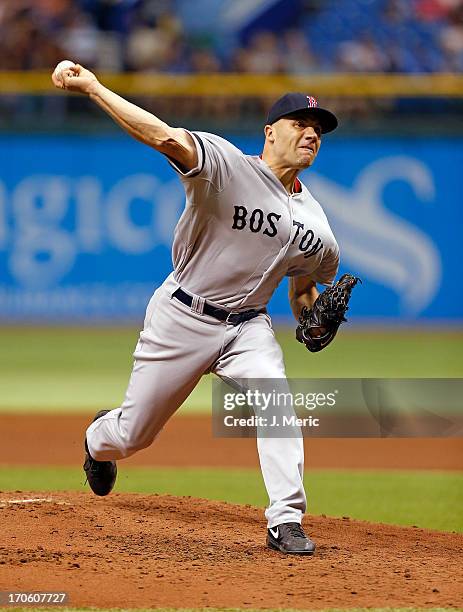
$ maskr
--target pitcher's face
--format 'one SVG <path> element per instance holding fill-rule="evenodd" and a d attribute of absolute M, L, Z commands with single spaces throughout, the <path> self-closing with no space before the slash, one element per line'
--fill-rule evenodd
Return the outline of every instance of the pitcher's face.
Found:
<path fill-rule="evenodd" d="M 314 161 L 318 153 L 321 143 L 321 127 L 317 119 L 307 113 L 303 112 L 283 117 L 271 125 L 267 125 L 265 129 L 266 139 L 270 141 L 273 155 L 284 165 L 298 169 L 303 169 L 309 167 Z"/>

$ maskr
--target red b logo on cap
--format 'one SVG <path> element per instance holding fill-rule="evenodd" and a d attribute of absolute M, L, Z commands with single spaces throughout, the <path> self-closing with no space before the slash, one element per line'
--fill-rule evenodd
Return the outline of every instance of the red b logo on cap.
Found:
<path fill-rule="evenodd" d="M 318 104 L 317 99 L 311 96 L 307 96 L 308 104 L 308 108 L 311 108 L 318 107 Z"/>

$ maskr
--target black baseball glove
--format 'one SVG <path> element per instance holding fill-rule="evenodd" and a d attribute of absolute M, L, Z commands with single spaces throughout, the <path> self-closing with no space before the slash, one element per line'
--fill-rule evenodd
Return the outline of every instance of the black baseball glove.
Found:
<path fill-rule="evenodd" d="M 344 274 L 332 287 L 328 288 L 318 296 L 312 308 L 304 307 L 299 318 L 299 324 L 296 330 L 296 337 L 298 341 L 304 344 L 309 351 L 318 352 L 327 346 L 334 338 L 341 323 L 346 321 L 345 314 L 348 309 L 348 305 L 353 287 L 361 280 L 350 274 Z"/>

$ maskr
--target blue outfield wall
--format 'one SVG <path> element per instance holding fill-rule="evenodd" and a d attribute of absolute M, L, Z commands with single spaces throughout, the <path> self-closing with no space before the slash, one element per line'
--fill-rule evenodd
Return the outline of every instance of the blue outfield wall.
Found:
<path fill-rule="evenodd" d="M 133 319 L 140 322 L 149 296 L 171 270 L 170 246 L 174 227 L 184 205 L 183 187 L 164 157 L 123 135 L 118 136 L 0 137 L 0 320 L 56 321 Z M 354 294 L 351 312 L 357 318 L 418 322 L 433 321 L 456 323 L 463 319 L 460 267 L 462 242 L 463 140 L 435 138 L 367 138 L 331 139 L 326 136 L 314 168 L 304 172 L 301 178 L 323 205 L 341 248 L 342 268 L 359 275 L 365 283 Z M 270 312 L 279 317 L 290 316 L 284 282 L 271 301 Z M 257 138 L 232 139 L 245 153 L 258 154 L 263 142 Z"/>

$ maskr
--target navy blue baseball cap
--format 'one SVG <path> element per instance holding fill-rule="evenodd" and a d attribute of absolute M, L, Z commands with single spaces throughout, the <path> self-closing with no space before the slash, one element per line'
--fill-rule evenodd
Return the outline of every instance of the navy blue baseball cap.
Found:
<path fill-rule="evenodd" d="M 318 106 L 318 102 L 315 97 L 301 93 L 287 93 L 276 101 L 270 109 L 267 118 L 267 124 L 272 124 L 281 118 L 296 112 L 306 111 L 317 118 L 320 124 L 323 133 L 327 133 L 335 130 L 338 125 L 338 121 L 335 115 L 331 112 Z"/>

